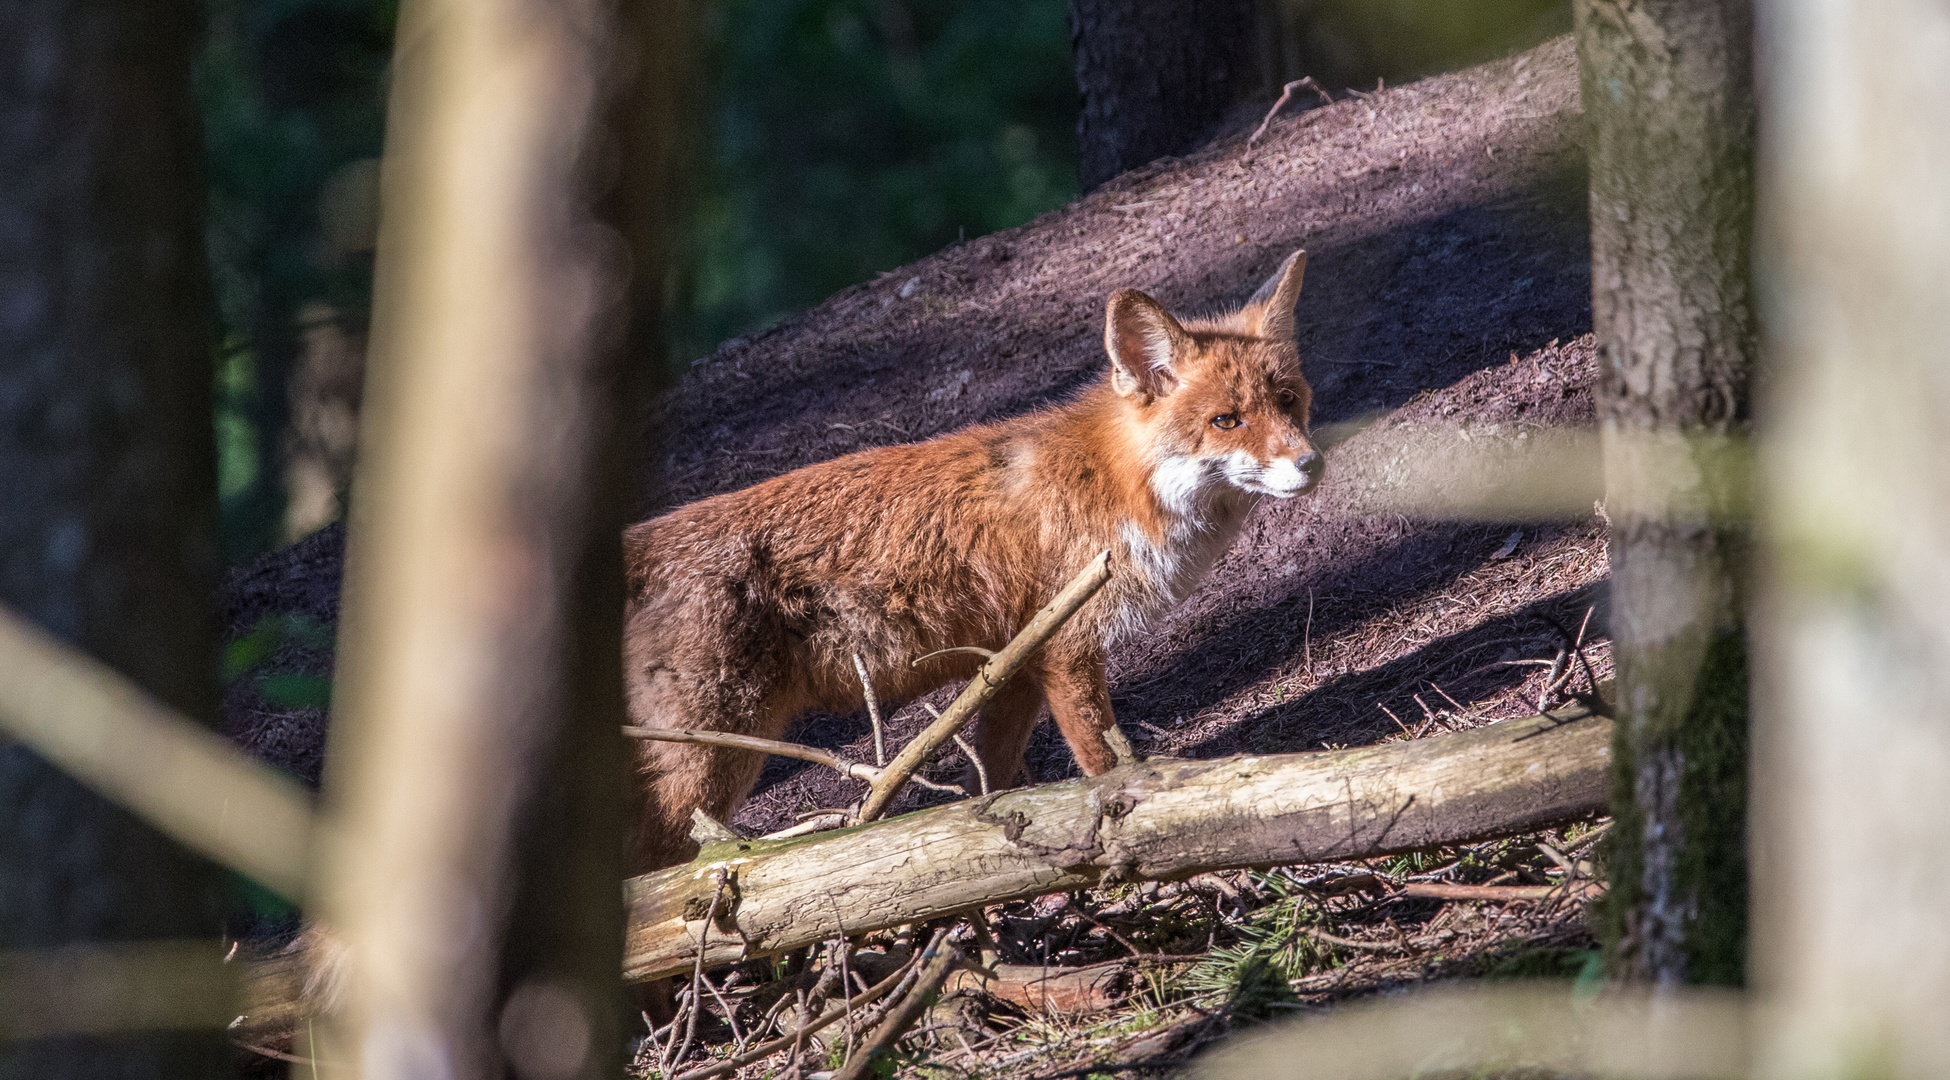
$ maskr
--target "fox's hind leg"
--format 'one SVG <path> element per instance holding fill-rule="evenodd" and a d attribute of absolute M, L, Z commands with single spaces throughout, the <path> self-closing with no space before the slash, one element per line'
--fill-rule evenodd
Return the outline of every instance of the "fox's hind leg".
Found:
<path fill-rule="evenodd" d="M 730 820 L 759 777 L 765 756 L 754 752 L 645 740 L 638 757 L 640 800 L 636 832 L 628 860 L 628 872 L 634 875 L 687 861 L 696 854 L 697 844 L 690 839 L 693 811 L 699 810 L 721 822 Z"/>
<path fill-rule="evenodd" d="M 627 872 L 637 874 L 684 862 L 695 856 L 697 845 L 690 838 L 693 810 L 727 823 L 754 786 L 766 759 L 761 753 L 642 738 L 634 749 L 635 781 L 631 784 L 633 832 L 626 852 Z M 719 701 L 701 681 L 664 669 L 651 669 L 632 679 L 629 689 L 631 720 L 646 726 L 730 731 L 776 738 L 797 711 L 776 696 L 755 703 Z"/>
<path fill-rule="evenodd" d="M 974 744 L 982 762 L 991 789 L 998 790 L 1017 786 L 1024 770 L 1024 756 L 1044 701 L 1043 691 L 1025 672 L 1008 683 L 991 699 L 980 720 Z M 978 791 L 978 779 L 972 768 L 965 773 L 963 787 L 972 794 Z"/>

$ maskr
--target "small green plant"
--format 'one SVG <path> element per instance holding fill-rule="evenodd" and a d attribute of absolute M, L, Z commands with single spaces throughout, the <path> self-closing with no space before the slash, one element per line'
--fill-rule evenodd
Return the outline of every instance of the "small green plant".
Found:
<path fill-rule="evenodd" d="M 1253 913 L 1236 930 L 1237 942 L 1215 950 L 1178 980 L 1180 989 L 1198 994 L 1223 994 L 1234 1014 L 1255 1017 L 1266 1017 L 1277 1004 L 1297 1001 L 1289 981 L 1335 965 L 1338 961 L 1329 946 L 1307 931 L 1325 922 L 1325 914 L 1299 884 L 1284 874 L 1276 872 L 1254 876 L 1255 889 L 1273 900 Z"/>
<path fill-rule="evenodd" d="M 287 641 L 312 649 L 330 652 L 335 642 L 332 629 L 306 617 L 297 615 L 271 615 L 258 620 L 246 634 L 226 647 L 222 659 L 221 680 L 227 685 L 263 668 Z M 331 678 L 300 673 L 271 671 L 258 675 L 255 682 L 256 695 L 268 705 L 293 709 L 330 707 Z"/>

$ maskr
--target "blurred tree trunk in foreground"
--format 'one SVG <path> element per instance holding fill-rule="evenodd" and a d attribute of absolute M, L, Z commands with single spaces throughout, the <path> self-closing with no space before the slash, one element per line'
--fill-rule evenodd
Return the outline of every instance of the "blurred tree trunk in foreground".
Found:
<path fill-rule="evenodd" d="M 1768 119 L 1762 159 L 1765 310 L 1779 377 L 1768 387 L 1762 465 L 1768 584 L 1758 608 L 1757 759 L 1755 984 L 1775 1006 L 1757 1076 L 1940 1077 L 1950 1054 L 1950 823 L 1939 804 L 1950 782 L 1950 552 L 1950 302 L 1950 125 L 1950 12 L 1941 3 L 1798 0 L 1761 8 Z"/>
<path fill-rule="evenodd" d="M 600 122 L 667 99 L 640 87 L 663 78 L 675 38 L 641 7 L 617 11 L 599 0 L 537 6 L 513 0 L 410 0 L 402 9 L 390 110 L 371 354 L 352 519 L 337 703 L 326 789 L 339 842 L 325 859 L 325 917 L 347 946 L 346 995 L 320 1056 L 369 1077 L 609 1077 L 621 1070 L 622 816 L 627 749 L 621 740 L 621 434 L 631 379 L 622 361 L 632 256 L 643 274 L 656 274 L 655 236 L 635 247 L 597 217 L 601 205 L 638 232 L 661 198 L 654 189 L 619 207 L 609 187 L 655 152 L 643 146 L 668 120 L 643 116 L 617 139 Z M 645 34 L 638 55 L 618 28 Z M 628 77 L 640 88 L 619 96 L 613 83 Z"/>
<path fill-rule="evenodd" d="M 210 296 L 204 250 L 200 135 L 189 79 L 199 11 L 192 3 L 33 0 L 0 8 L 0 601 L 109 664 L 176 709 L 206 721 L 215 713 L 213 603 L 217 561 Z M 215 869 L 17 745 L 0 746 L 0 949 L 40 949 L 73 943 L 203 938 L 218 948 L 221 882 Z M 221 1033 L 210 1031 L 51 1039 L 0 1047 L 0 1077 L 215 1076 L 232 1067 Z"/>
<path fill-rule="evenodd" d="M 1619 687 L 1606 937 L 1617 975 L 1666 985 L 1689 982 L 1738 984 L 1743 980 L 1747 897 L 1746 834 L 1747 652 L 1743 615 L 1747 536 L 1730 467 L 1750 426 L 1749 389 L 1757 351 L 1749 279 L 1753 186 L 1752 15 L 1748 0 L 1579 0 L 1574 9 L 1583 101 L 1593 136 L 1590 151 L 1594 326 L 1600 352 L 1599 410 L 1611 523 L 1612 630 Z"/>
<path fill-rule="evenodd" d="M 1080 189 L 1086 192 L 1121 173 L 1162 156 L 1182 153 L 1195 147 L 1258 80 L 1260 68 L 1256 35 L 1259 28 L 1252 0 L 1071 0 L 1071 30 L 1082 109 L 1078 120 Z"/>

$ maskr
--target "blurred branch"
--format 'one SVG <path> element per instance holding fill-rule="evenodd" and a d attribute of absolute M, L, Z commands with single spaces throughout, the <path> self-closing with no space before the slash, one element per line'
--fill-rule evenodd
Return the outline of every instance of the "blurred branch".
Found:
<path fill-rule="evenodd" d="M 294 903 L 303 902 L 313 831 L 310 798 L 301 785 L 244 754 L 235 745 L 155 700 L 121 674 L 53 637 L 6 608 L 0 606 L 0 731 L 23 743 L 98 792 L 137 813 L 183 843 L 257 881 Z"/>
<path fill-rule="evenodd" d="M 1738 995 L 1726 992 L 1666 990 L 1656 994 L 1608 993 L 1594 1000 L 1580 1000 L 1567 984 L 1425 991 L 1387 1000 L 1356 1004 L 1242 1037 L 1200 1058 L 1190 1074 L 1195 1080 L 1250 1076 L 1267 1080 L 1377 1080 L 1396 1076 L 1505 1074 L 1630 1076 L 1643 1080 L 1747 1076 L 1749 1005 Z"/>
<path fill-rule="evenodd" d="M 1348 442 L 1330 461 L 1336 481 L 1364 480 L 1344 487 L 1356 513 L 1399 513 L 1418 518 L 1515 522 L 1578 519 L 1590 515 L 1594 502 L 1604 500 L 1607 515 L 1615 522 L 1644 515 L 1651 506 L 1682 520 L 1739 520 L 1751 515 L 1752 444 L 1739 435 L 1619 431 L 1609 436 L 1608 451 L 1631 459 L 1630 481 L 1608 486 L 1598 431 L 1590 428 L 1524 427 L 1505 423 L 1483 428 L 1428 424 L 1401 424 L 1369 429 L 1361 442 Z M 1690 499 L 1675 501 L 1651 494 L 1677 488 L 1691 493 Z"/>
<path fill-rule="evenodd" d="M 622 38 L 617 5 L 496 0 L 411 0 L 401 6 L 389 105 L 371 349 L 346 567 L 345 606 L 326 792 L 335 842 L 321 851 L 321 912 L 344 945 L 343 995 L 320 1053 L 374 1080 L 435 1075 L 605 1077 L 621 1068 L 619 916 L 625 760 L 621 674 L 621 423 L 630 406 L 622 348 L 631 292 L 629 243 L 597 213 L 611 185 L 641 182 L 651 204 L 665 191 L 653 178 L 617 176 L 620 137 L 600 124 L 623 76 L 662 71 L 673 37 Z"/>
<path fill-rule="evenodd" d="M 233 972 L 227 969 L 215 940 L 166 941 L 95 943 L 48 948 L 0 951 L 0 1042 L 77 1035 L 109 1035 L 128 1032 L 223 1028 L 235 1016 Z"/>

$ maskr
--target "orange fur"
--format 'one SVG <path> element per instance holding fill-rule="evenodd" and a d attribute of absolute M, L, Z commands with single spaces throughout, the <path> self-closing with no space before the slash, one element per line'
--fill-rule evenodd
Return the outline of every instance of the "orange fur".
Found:
<path fill-rule="evenodd" d="M 960 653 L 909 665 L 914 658 L 953 645 L 999 648 L 1090 558 L 1110 547 L 1114 575 L 985 711 L 976 747 L 994 784 L 1014 783 L 1038 712 L 1046 701 L 1082 769 L 1092 776 L 1118 763 L 1103 734 L 1114 725 L 1104 673 L 1106 652 L 1184 597 L 1227 547 L 1252 506 L 1263 493 L 1289 498 L 1317 485 L 1322 464 L 1307 435 L 1311 397 L 1293 340 L 1293 310 L 1306 260 L 1297 251 L 1242 310 L 1223 317 L 1180 323 L 1142 293 L 1121 289 L 1107 306 L 1106 343 L 1112 362 L 1106 377 L 1069 403 L 914 444 L 858 452 L 689 505 L 626 529 L 626 682 L 633 722 L 655 726 L 709 728 L 777 739 L 806 710 L 853 711 L 863 700 L 851 657 L 862 656 L 880 697 L 899 702 L 971 674 L 977 662 Z M 677 863 L 694 852 L 687 830 L 694 808 L 726 820 L 750 791 L 764 761 L 758 753 L 644 740 L 632 873 Z"/>

